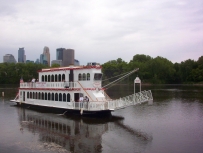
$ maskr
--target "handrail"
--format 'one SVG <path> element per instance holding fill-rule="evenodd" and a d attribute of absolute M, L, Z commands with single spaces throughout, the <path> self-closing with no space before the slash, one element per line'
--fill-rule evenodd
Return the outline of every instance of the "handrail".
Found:
<path fill-rule="evenodd" d="M 93 101 L 91 97 L 86 91 L 86 89 L 85 91 L 82 85 L 81 85 L 79 81 L 77 81 L 78 83 L 81 87 L 91 99 Z"/>
<path fill-rule="evenodd" d="M 104 94 L 107 98 L 111 99 L 105 91 L 104 90 Z"/>

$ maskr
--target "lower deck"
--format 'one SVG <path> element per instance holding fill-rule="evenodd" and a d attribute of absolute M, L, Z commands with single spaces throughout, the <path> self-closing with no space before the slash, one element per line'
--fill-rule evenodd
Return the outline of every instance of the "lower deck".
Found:
<path fill-rule="evenodd" d="M 90 101 L 86 102 L 84 101 L 80 102 L 76 101 L 72 101 L 70 96 L 70 102 L 68 97 L 64 98 L 62 96 L 60 99 L 60 95 L 64 95 L 64 93 L 53 93 L 55 98 L 48 98 L 49 92 L 48 95 L 45 91 L 45 94 L 40 92 L 34 92 L 30 91 L 26 92 L 20 90 L 19 96 L 18 96 L 11 102 L 15 102 L 20 105 L 26 105 L 39 107 L 43 107 L 57 109 L 61 109 L 65 111 L 74 111 L 82 113 L 80 114 L 86 113 L 105 112 L 109 112 L 127 107 L 135 105 L 146 102 L 153 102 L 153 98 L 150 90 L 148 91 L 144 91 L 137 93 L 131 95 L 126 97 L 114 100 L 110 99 L 106 99 L 102 101 Z M 67 95 L 76 95 L 81 93 L 66 93 L 65 96 Z M 56 100 L 56 95 L 59 96 Z"/>

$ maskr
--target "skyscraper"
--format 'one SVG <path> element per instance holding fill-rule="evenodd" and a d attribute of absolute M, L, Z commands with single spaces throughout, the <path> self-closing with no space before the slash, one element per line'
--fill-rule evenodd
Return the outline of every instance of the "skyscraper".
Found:
<path fill-rule="evenodd" d="M 56 50 L 56 59 L 58 60 L 62 60 L 62 66 L 65 66 L 74 65 L 74 61 L 75 63 L 74 58 L 74 51 L 75 50 L 71 49 L 60 48 Z"/>
<path fill-rule="evenodd" d="M 45 45 L 43 52 L 44 55 L 46 60 L 47 60 L 48 66 L 50 66 L 50 55 L 49 48 L 46 46 Z"/>
<path fill-rule="evenodd" d="M 57 49 L 56 50 L 56 60 L 63 60 L 63 53 L 65 49 L 66 48 L 59 48 Z"/>
<path fill-rule="evenodd" d="M 45 65 L 49 65 L 48 64 L 47 60 L 46 55 L 42 54 L 40 56 L 40 63 Z"/>
<path fill-rule="evenodd" d="M 3 58 L 3 62 L 6 63 L 16 63 L 16 61 L 13 55 L 11 54 L 6 54 Z"/>
<path fill-rule="evenodd" d="M 25 52 L 24 48 L 19 48 L 18 53 L 18 62 L 21 63 L 25 63 L 26 59 Z"/>

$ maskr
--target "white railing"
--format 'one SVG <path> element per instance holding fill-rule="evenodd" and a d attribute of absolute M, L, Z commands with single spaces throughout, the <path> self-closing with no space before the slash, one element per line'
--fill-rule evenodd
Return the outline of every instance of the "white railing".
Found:
<path fill-rule="evenodd" d="M 24 83 L 20 83 L 20 88 L 79 88 L 79 86 L 78 82 L 22 82 Z"/>
<path fill-rule="evenodd" d="M 107 108 L 106 106 L 105 108 L 105 103 L 107 107 L 107 101 L 106 103 L 104 102 L 73 102 L 73 109 L 77 109 L 80 110 L 80 109 L 92 111 L 102 110 L 106 110 Z"/>
<path fill-rule="evenodd" d="M 103 110 L 115 110 L 131 106 L 132 105 L 134 105 L 141 104 L 141 103 L 153 101 L 153 99 L 151 91 L 150 90 L 148 91 L 144 91 L 137 93 L 131 95 L 126 97 L 115 100 L 112 100 L 104 102 L 73 102 L 73 109 L 77 109 L 80 110 L 80 109 L 92 111 Z"/>
<path fill-rule="evenodd" d="M 131 95 L 126 97 L 122 98 L 116 100 L 108 101 L 108 109 L 113 110 L 124 108 L 129 106 L 134 105 L 140 104 L 146 102 L 153 101 L 153 99 L 151 91 L 150 90 L 148 91 L 144 91 L 137 93 Z"/>

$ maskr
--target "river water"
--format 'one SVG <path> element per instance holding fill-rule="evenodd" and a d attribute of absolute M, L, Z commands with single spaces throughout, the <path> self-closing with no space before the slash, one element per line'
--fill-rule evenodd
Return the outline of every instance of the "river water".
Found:
<path fill-rule="evenodd" d="M 0 86 L 0 92 L 5 92 L 5 96 L 0 98 L 0 153 L 8 152 L 23 153 L 31 152 L 34 153 L 53 153 L 58 152 L 67 153 L 71 152 L 84 153 L 96 152 L 111 153 L 119 152 L 124 153 L 203 153 L 203 86 L 181 85 L 182 86 L 168 85 L 161 85 L 159 86 L 142 86 L 142 90 L 147 90 L 151 89 L 154 99 L 153 105 L 143 104 L 130 107 L 113 112 L 111 117 L 101 118 L 73 116 L 64 116 L 60 114 L 56 114 L 45 112 L 41 112 L 17 107 L 12 103 L 8 101 L 14 98 L 17 91 L 17 87 L 4 87 Z M 119 98 L 133 93 L 134 86 L 119 85 L 108 89 L 107 92 L 111 98 Z"/>

